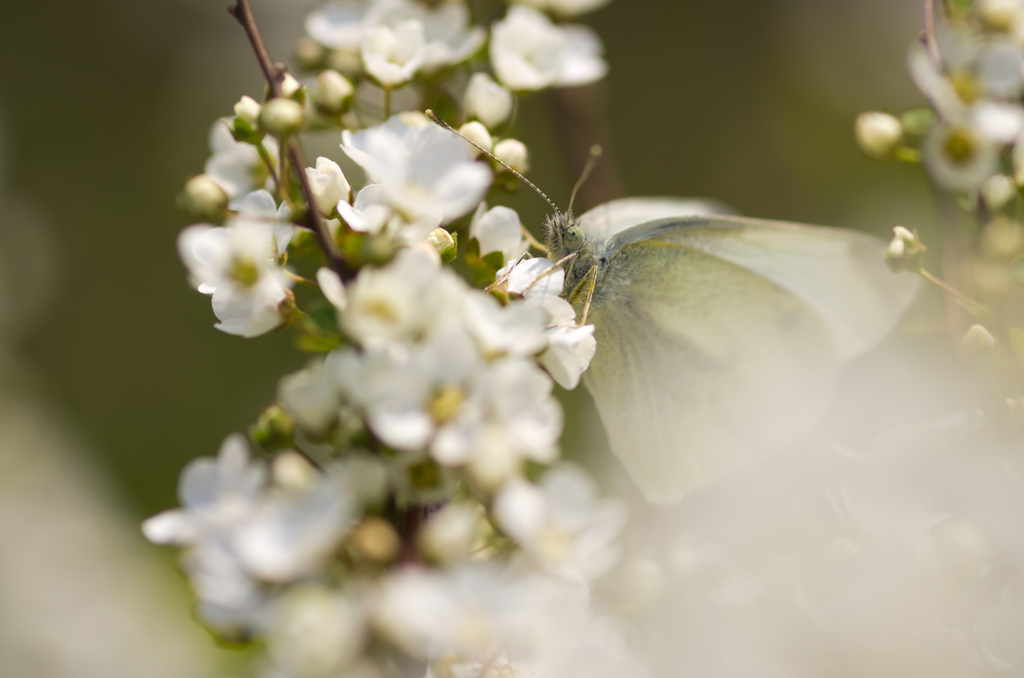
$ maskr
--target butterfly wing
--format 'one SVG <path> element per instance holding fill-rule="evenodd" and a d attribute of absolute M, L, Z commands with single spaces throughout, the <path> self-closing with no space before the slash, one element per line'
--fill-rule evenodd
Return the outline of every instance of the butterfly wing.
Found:
<path fill-rule="evenodd" d="M 734 214 L 733 210 L 724 204 L 710 199 L 685 199 L 665 197 L 655 198 L 626 198 L 614 200 L 589 210 L 580 217 L 580 223 L 588 237 L 604 240 L 619 232 L 642 223 L 667 218 L 699 215 Z"/>
<path fill-rule="evenodd" d="M 889 273 L 879 254 L 884 244 L 874 238 L 854 232 L 724 216 L 658 220 L 622 230 L 607 242 L 608 262 L 595 296 L 591 318 L 596 328 L 597 352 L 584 378 L 595 399 L 613 449 L 650 501 L 670 502 L 720 476 L 749 465 L 800 437 L 824 410 L 843 362 L 873 346 L 890 331 L 914 294 L 915 280 Z"/>

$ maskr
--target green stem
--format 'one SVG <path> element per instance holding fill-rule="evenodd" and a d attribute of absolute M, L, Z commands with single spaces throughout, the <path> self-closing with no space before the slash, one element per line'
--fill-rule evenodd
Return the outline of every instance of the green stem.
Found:
<path fill-rule="evenodd" d="M 987 308 L 975 301 L 959 290 L 946 283 L 921 267 L 917 272 L 922 277 L 931 283 L 953 296 L 966 306 L 970 311 L 976 315 L 988 315 L 989 311 Z"/>

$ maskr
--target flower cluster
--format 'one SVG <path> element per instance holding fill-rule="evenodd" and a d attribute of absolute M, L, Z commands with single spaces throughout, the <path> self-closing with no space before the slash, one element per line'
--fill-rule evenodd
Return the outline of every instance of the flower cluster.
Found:
<path fill-rule="evenodd" d="M 577 323 L 577 310 L 562 297 L 565 273 L 543 257 L 531 258 L 531 240 L 513 209 L 486 205 L 509 191 L 493 179 L 504 168 L 418 111 L 428 106 L 462 120 L 462 133 L 520 172 L 528 171 L 528 150 L 510 132 L 516 93 L 593 82 L 606 73 L 600 42 L 589 29 L 552 21 L 598 7 L 601 1 L 515 4 L 492 26 L 472 25 L 466 3 L 423 4 L 409 0 L 338 0 L 313 11 L 295 53 L 309 80 L 282 73 L 264 102 L 246 96 L 212 129 L 206 173 L 187 182 L 180 204 L 196 223 L 183 230 L 177 243 L 192 286 L 212 298 L 217 330 L 244 337 L 293 329 L 298 347 L 314 355 L 305 369 L 280 379 L 277 401 L 258 418 L 247 439 L 236 433 L 225 440 L 217 457 L 196 459 L 183 471 L 179 487 L 181 506 L 148 519 L 143 531 L 154 542 L 179 546 L 203 622 L 221 638 L 264 642 L 272 675 L 299 677 L 358 675 L 460 675 L 626 676 L 639 674 L 615 619 L 591 612 L 589 585 L 615 564 L 625 508 L 601 497 L 584 470 L 559 462 L 563 417 L 553 386 L 575 389 L 595 352 L 594 327 Z M 339 129 L 340 149 L 366 176 L 351 182 L 336 159 L 321 157 L 303 167 L 298 137 L 304 130 Z M 457 270 L 473 275 L 475 288 Z"/>
<path fill-rule="evenodd" d="M 891 158 L 921 164 L 935 190 L 950 196 L 963 211 L 961 216 L 945 211 L 942 235 L 897 227 L 885 257 L 892 270 L 915 272 L 944 290 L 962 310 L 950 323 L 961 332 L 968 331 L 962 345 L 974 353 L 986 353 L 1001 365 L 995 368 L 994 380 L 1002 380 L 1011 364 L 1024 365 L 1021 352 L 1009 353 L 998 348 L 1020 342 L 1011 335 L 1022 333 L 1011 316 L 993 317 L 996 311 L 1005 311 L 1024 288 L 1024 225 L 1020 217 L 1024 179 L 1024 4 L 1016 0 L 979 0 L 971 3 L 937 2 L 921 40 L 910 47 L 907 66 L 914 81 L 931 106 L 909 110 L 898 116 L 882 111 L 863 112 L 854 123 L 857 142 L 866 155 L 881 162 Z M 926 238 L 940 238 L 945 258 L 945 282 L 926 270 Z M 1001 329 L 992 333 L 978 322 Z M 1013 384 L 1009 393 L 1019 393 L 1020 385 Z M 978 343 L 978 336 L 988 336 L 988 340 Z M 953 220 L 966 216 L 954 227 Z"/>

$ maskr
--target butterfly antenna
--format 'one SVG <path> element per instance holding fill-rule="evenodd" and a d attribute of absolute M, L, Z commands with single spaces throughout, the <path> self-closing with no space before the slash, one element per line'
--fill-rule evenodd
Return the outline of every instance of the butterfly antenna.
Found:
<path fill-rule="evenodd" d="M 561 212 L 557 206 L 542 190 L 520 173 L 501 160 L 491 153 L 456 130 L 437 116 L 431 109 L 425 111 L 426 116 L 435 123 L 458 136 L 484 154 L 506 169 L 539 194 L 552 208 L 556 214 L 561 215 Z"/>
<path fill-rule="evenodd" d="M 589 150 L 588 158 L 580 177 L 574 186 L 569 203 L 568 213 L 571 213 L 575 199 L 579 190 L 585 183 L 591 174 L 602 154 L 602 146 L 594 144 Z"/>

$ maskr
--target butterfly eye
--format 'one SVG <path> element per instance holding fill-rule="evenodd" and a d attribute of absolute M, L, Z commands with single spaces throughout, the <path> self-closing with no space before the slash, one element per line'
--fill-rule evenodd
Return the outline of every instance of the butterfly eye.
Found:
<path fill-rule="evenodd" d="M 565 232 L 563 239 L 563 245 L 570 250 L 576 250 L 583 244 L 584 236 L 582 230 L 579 226 L 570 226 Z"/>

